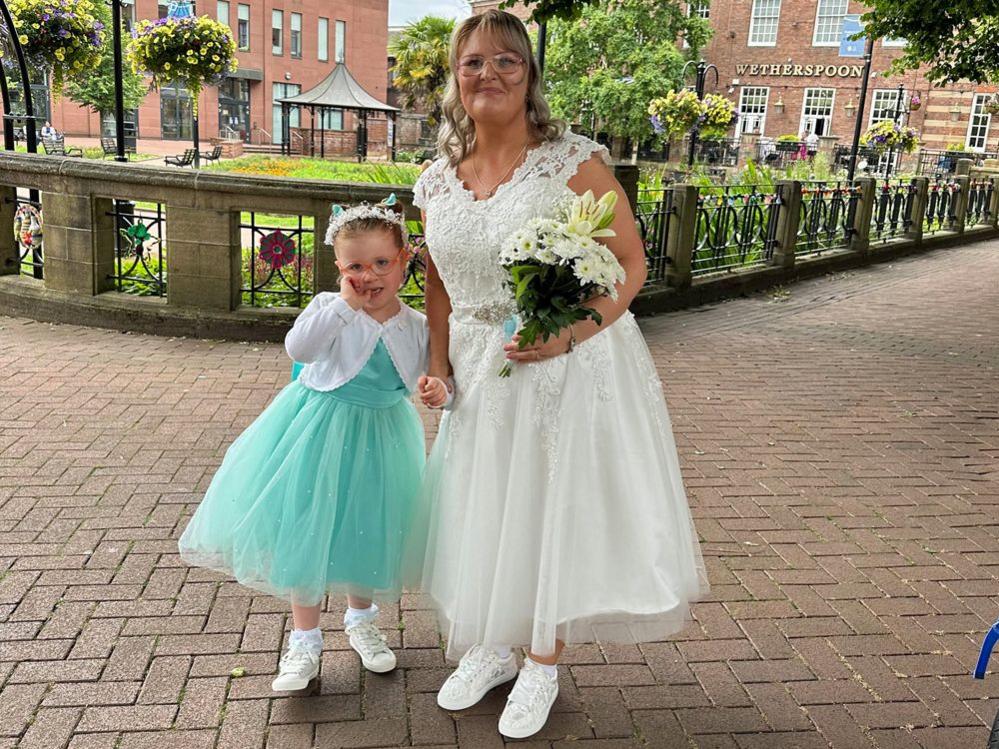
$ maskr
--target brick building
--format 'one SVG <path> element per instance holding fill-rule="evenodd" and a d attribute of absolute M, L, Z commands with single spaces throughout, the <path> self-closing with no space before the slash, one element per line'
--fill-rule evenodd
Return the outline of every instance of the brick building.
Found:
<path fill-rule="evenodd" d="M 354 77 L 370 94 L 385 102 L 387 83 L 388 0 L 196 0 L 196 13 L 206 14 L 230 25 L 238 48 L 239 70 L 222 84 L 202 91 L 199 100 L 199 132 L 203 139 L 219 135 L 225 130 L 253 143 L 278 143 L 281 139 L 280 107 L 275 100 L 307 90 L 327 76 L 337 62 L 345 62 Z M 160 91 L 150 91 L 137 111 L 129 113 L 128 120 L 136 121 L 139 138 L 188 140 L 191 136 L 191 103 L 186 90 L 167 88 Z M 63 97 L 50 104 L 52 124 L 58 129 L 72 135 L 96 136 L 103 131 L 99 116 Z M 127 23 L 166 16 L 169 3 L 165 0 L 124 0 Z M 351 118 L 337 112 L 330 112 L 325 123 L 328 129 L 352 128 Z M 308 116 L 292 113 L 292 126 L 308 125 Z M 105 121 L 103 132 L 113 133 L 113 124 Z"/>

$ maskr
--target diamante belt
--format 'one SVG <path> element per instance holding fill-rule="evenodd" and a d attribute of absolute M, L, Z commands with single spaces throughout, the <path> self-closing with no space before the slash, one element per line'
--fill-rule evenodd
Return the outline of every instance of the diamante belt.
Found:
<path fill-rule="evenodd" d="M 516 313 L 516 307 L 512 302 L 502 301 L 476 306 L 454 306 L 451 313 L 458 322 L 470 324 L 477 323 L 481 324 L 500 325 Z"/>

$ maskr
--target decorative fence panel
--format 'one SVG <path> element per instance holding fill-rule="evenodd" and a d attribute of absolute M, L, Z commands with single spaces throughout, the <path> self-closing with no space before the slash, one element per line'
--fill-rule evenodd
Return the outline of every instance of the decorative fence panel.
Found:
<path fill-rule="evenodd" d="M 992 223 L 992 203 L 994 188 L 994 182 L 990 179 L 980 179 L 976 178 L 970 180 L 969 184 L 965 223 L 967 227 Z"/>
<path fill-rule="evenodd" d="M 40 200 L 33 200 L 21 194 L 19 189 L 15 202 L 16 206 L 14 217 L 14 233 L 19 255 L 19 272 L 23 275 L 31 276 L 37 279 L 42 279 L 44 275 L 44 239 L 42 211 L 42 206 Z"/>
<path fill-rule="evenodd" d="M 113 281 L 117 290 L 142 296 L 166 296 L 167 256 L 164 245 L 166 219 L 163 205 L 159 203 L 134 203 L 123 200 L 115 200 L 113 209 L 109 214 L 115 220 L 115 259 Z"/>
<path fill-rule="evenodd" d="M 902 236 L 912 228 L 912 214 L 917 188 L 914 180 L 899 179 L 879 181 L 875 188 L 875 202 L 872 213 L 870 233 L 870 239 L 884 241 Z"/>
<path fill-rule="evenodd" d="M 856 183 L 840 182 L 813 182 L 802 183 L 801 194 L 800 216 L 794 254 L 801 255 L 819 254 L 826 251 L 848 248 L 854 232 L 854 222 L 861 189 Z"/>
<path fill-rule="evenodd" d="M 675 213 L 673 202 L 673 190 L 667 187 L 639 190 L 636 205 L 635 218 L 642 238 L 648 265 L 648 274 L 647 283 L 657 283 L 665 280 L 669 261 L 667 254 L 667 243 L 671 222 Z"/>
<path fill-rule="evenodd" d="M 925 234 L 932 234 L 942 230 L 955 230 L 957 223 L 957 217 L 956 213 L 958 198 L 960 191 L 960 184 L 955 181 L 942 177 L 938 177 L 929 183 L 923 230 Z"/>
<path fill-rule="evenodd" d="M 766 265 L 771 258 L 777 242 L 777 223 L 782 202 L 779 192 L 760 192 L 757 186 L 730 186 L 701 188 L 698 198 L 695 237 L 691 267 L 694 276 L 715 272 Z"/>
<path fill-rule="evenodd" d="M 243 304 L 259 307 L 287 306 L 304 307 L 311 299 L 314 291 L 315 247 L 314 221 L 311 217 L 300 215 L 270 215 L 249 211 L 242 214 L 240 229 L 243 263 Z"/>

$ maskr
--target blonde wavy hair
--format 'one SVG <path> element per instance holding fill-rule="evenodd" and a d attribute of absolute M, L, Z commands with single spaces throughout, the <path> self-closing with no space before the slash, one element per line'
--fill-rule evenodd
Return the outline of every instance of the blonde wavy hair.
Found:
<path fill-rule="evenodd" d="M 451 72 L 442 104 L 443 120 L 440 125 L 438 136 L 438 151 L 456 166 L 469 154 L 475 144 L 475 124 L 461 103 L 458 75 L 458 52 L 471 35 L 479 29 L 493 37 L 499 45 L 521 56 L 528 64 L 527 116 L 529 133 L 533 141 L 550 141 L 561 137 L 566 128 L 566 123 L 553 117 L 543 94 L 540 68 L 534 55 L 529 37 L 522 21 L 512 14 L 496 9 L 491 9 L 481 14 L 471 16 L 456 27 L 451 39 L 449 60 Z"/>

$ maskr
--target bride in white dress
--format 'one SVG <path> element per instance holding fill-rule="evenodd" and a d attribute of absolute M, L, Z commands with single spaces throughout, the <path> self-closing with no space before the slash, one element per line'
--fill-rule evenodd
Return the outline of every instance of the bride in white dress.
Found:
<path fill-rule="evenodd" d="M 424 492 L 433 516 L 423 587 L 437 605 L 449 657 L 464 656 L 439 693 L 438 703 L 450 711 L 470 707 L 496 685 L 519 677 L 498 725 L 502 734 L 515 739 L 531 735 L 543 726 L 557 694 L 556 663 L 564 643 L 658 641 L 680 629 L 689 617 L 689 604 L 707 592 L 706 576 L 683 487 L 674 440 L 660 382 L 646 344 L 628 306 L 646 280 L 645 257 L 628 201 L 608 167 L 606 149 L 552 120 L 541 92 L 538 68 L 522 23 L 508 12 L 490 11 L 465 20 L 455 31 L 440 143 L 442 156 L 425 171 L 415 187 L 415 202 L 424 212 L 429 255 L 426 296 L 431 342 L 430 376 L 455 377 L 455 402 L 443 417 L 427 468 Z M 592 301 L 604 323 L 581 322 L 558 337 L 520 351 L 504 335 L 504 322 L 515 310 L 497 259 L 501 241 L 532 217 L 550 215 L 557 199 L 587 191 L 619 193 L 613 238 L 606 241 L 628 274 L 616 302 L 606 296 Z M 511 646 L 529 647 L 520 677 Z M 497 376 L 506 358 L 514 362 L 511 378 Z"/>

